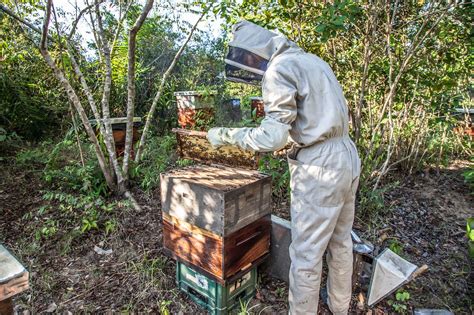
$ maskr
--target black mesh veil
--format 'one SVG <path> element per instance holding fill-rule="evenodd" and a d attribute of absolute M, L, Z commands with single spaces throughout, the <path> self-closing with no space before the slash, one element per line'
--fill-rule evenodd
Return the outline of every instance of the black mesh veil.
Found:
<path fill-rule="evenodd" d="M 227 80 L 235 82 L 251 84 L 257 85 L 260 84 L 261 80 L 262 80 L 263 76 L 252 72 L 241 69 L 235 66 L 229 65 L 231 64 L 226 64 L 225 68 L 226 78 Z"/>
<path fill-rule="evenodd" d="M 226 59 L 226 65 L 225 70 L 227 79 L 231 81 L 252 84 L 259 84 L 262 79 L 263 75 L 267 68 L 268 60 L 247 50 L 240 48 L 230 46 Z"/>

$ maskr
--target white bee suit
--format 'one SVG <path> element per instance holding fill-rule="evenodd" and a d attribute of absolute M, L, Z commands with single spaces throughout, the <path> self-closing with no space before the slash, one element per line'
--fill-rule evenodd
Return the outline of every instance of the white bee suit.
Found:
<path fill-rule="evenodd" d="M 360 169 L 360 162 L 355 145 L 348 136 L 348 111 L 342 89 L 328 64 L 316 56 L 305 52 L 283 36 L 271 32 L 244 20 L 234 27 L 234 39 L 229 45 L 231 50 L 225 62 L 233 67 L 228 75 L 241 82 L 262 79 L 262 93 L 266 116 L 258 128 L 212 128 L 208 134 L 208 140 L 215 146 L 230 144 L 254 151 L 274 151 L 283 147 L 289 138 L 295 145 L 288 158 L 291 176 L 291 222 L 292 232 L 289 304 L 291 314 L 317 314 L 323 255 L 326 250 L 329 269 L 328 281 L 329 307 L 334 314 L 347 314 L 351 297 L 352 255 L 352 242 L 350 234 L 354 217 L 354 204 Z M 237 68 L 245 70 L 248 75 L 241 75 Z M 246 52 L 257 57 L 253 58 L 244 57 Z"/>

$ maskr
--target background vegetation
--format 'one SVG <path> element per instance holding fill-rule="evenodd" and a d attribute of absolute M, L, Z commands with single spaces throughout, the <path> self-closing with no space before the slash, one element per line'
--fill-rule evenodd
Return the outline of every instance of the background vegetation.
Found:
<path fill-rule="evenodd" d="M 223 61 L 231 25 L 242 18 L 282 33 L 306 50 L 319 56 L 330 64 L 343 87 L 350 111 L 351 133 L 357 144 L 363 163 L 357 216 L 370 227 L 380 223 L 382 214 L 387 212 L 384 196 L 409 174 L 441 169 L 456 160 L 468 161 L 473 155 L 472 138 L 459 131 L 473 123 L 468 115 L 459 114 L 456 109 L 472 109 L 472 28 L 473 4 L 469 1 L 397 1 L 339 0 L 321 1 L 262 0 L 185 2 L 157 1 L 137 35 L 135 84 L 136 88 L 135 115 L 146 119 L 163 77 L 193 25 L 186 17 L 203 14 L 204 18 L 164 83 L 141 159 L 130 163 L 128 187 L 146 203 L 156 197 L 160 173 L 174 167 L 188 165 L 191 161 L 181 160 L 175 155 L 176 141 L 170 130 L 177 125 L 176 103 L 173 92 L 183 90 L 218 91 L 216 109 L 232 96 L 241 98 L 245 124 L 256 125 L 250 119 L 249 96 L 259 96 L 260 88 L 227 82 L 223 78 Z M 6 0 L 0 9 L 0 162 L 14 170 L 21 169 L 38 175 L 41 184 L 34 188 L 40 192 L 41 205 L 23 218 L 37 222 L 32 234 L 37 242 L 58 239 L 64 240 L 63 253 L 90 235 L 108 237 L 120 228 L 120 222 L 130 205 L 115 194 L 106 183 L 91 143 L 73 106 L 39 51 L 40 33 L 14 19 L 1 8 L 8 8 L 40 30 L 47 6 L 44 0 Z M 76 59 L 97 104 L 102 99 L 106 68 L 99 40 L 87 35 L 83 28 L 66 41 L 65 39 L 84 4 L 73 13 L 57 6 L 51 19 L 49 52 L 85 105 L 87 97 L 73 68 L 72 56 Z M 105 39 L 112 42 L 110 110 L 112 117 L 126 116 L 127 110 L 130 30 L 144 8 L 143 1 L 112 0 L 101 5 Z M 276 207 L 288 207 L 289 173 L 285 159 L 269 155 L 260 161 L 260 170 L 272 175 Z M 465 181 L 473 188 L 473 165 L 471 160 L 464 173 Z M 98 25 L 89 9 L 82 17 L 89 28 Z M 208 22 L 221 23 L 221 33 L 217 36 L 209 31 Z M 122 21 L 117 12 L 117 7 L 129 8 Z M 467 225 L 472 252 L 472 218 Z M 103 137 L 99 137 L 100 146 L 109 160 Z M 66 53 L 66 42 L 73 46 L 73 54 Z M 218 117 L 216 125 L 231 125 Z M 95 118 L 90 108 L 86 108 L 87 117 Z"/>

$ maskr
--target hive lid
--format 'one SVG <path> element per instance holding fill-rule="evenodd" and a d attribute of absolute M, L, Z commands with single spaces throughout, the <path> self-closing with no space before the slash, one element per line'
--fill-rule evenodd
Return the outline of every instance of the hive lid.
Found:
<path fill-rule="evenodd" d="M 0 283 L 4 283 L 10 280 L 18 277 L 26 271 L 22 265 L 4 246 L 0 244 Z"/>
<path fill-rule="evenodd" d="M 178 92 L 174 92 L 174 96 L 203 96 L 203 94 L 210 95 L 214 95 L 218 93 L 215 91 L 210 91 L 205 93 L 197 91 L 176 91 Z"/>
<path fill-rule="evenodd" d="M 127 123 L 127 117 L 118 117 L 114 118 L 111 118 L 109 119 L 111 124 Z M 142 120 L 141 117 L 133 117 L 133 123 L 141 123 Z M 96 119 L 92 119 L 90 120 L 89 120 L 92 125 L 96 125 L 97 124 L 97 120 Z M 104 122 L 104 119 L 100 119 L 100 122 Z"/>
<path fill-rule="evenodd" d="M 256 171 L 218 165 L 196 165 L 174 170 L 164 174 L 164 176 L 172 176 L 174 180 L 182 180 L 194 183 L 218 190 L 227 191 L 238 188 L 268 177 L 268 176 Z"/>

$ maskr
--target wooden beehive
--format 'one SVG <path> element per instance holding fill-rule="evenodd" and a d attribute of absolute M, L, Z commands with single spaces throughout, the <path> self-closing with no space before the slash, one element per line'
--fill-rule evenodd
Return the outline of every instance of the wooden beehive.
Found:
<path fill-rule="evenodd" d="M 241 229 L 226 236 L 219 236 L 204 229 L 195 226 L 164 213 L 163 216 L 163 241 L 164 247 L 168 255 L 188 263 L 202 272 L 212 277 L 222 284 L 228 279 L 240 272 L 247 270 L 253 267 L 270 252 L 270 243 L 271 221 L 270 215 L 264 216 L 247 225 Z"/>
<path fill-rule="evenodd" d="M 220 166 L 197 165 L 168 172 L 161 174 L 161 199 L 163 212 L 180 220 L 209 231 L 219 236 L 226 236 L 238 230 L 271 212 L 271 178 L 257 171 Z"/>
<path fill-rule="evenodd" d="M 208 132 L 180 129 L 175 128 L 171 130 L 176 133 L 178 146 L 178 153 L 181 158 L 193 160 L 208 164 L 218 164 L 242 168 L 257 169 L 260 155 L 256 152 L 246 151 L 234 146 L 225 146 L 215 149 L 212 147 L 206 137 Z"/>
<path fill-rule="evenodd" d="M 178 123 L 183 128 L 196 128 L 204 130 L 208 126 L 213 123 L 215 114 L 214 106 L 215 100 L 215 92 L 210 92 L 208 96 L 196 91 L 180 91 L 174 93 L 176 98 L 178 113 Z"/>
<path fill-rule="evenodd" d="M 29 273 L 23 266 L 4 246 L 0 244 L 0 314 L 14 314 L 13 310 L 12 297 L 28 289 L 29 287 Z"/>

